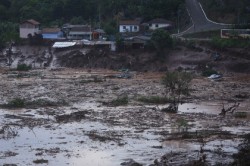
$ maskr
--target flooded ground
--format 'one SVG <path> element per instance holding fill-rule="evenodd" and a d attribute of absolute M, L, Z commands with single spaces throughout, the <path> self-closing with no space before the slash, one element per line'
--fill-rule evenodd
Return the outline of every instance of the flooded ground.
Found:
<path fill-rule="evenodd" d="M 69 165 L 80 166 L 84 165 L 103 166 L 132 165 L 131 159 L 142 165 L 156 165 L 160 161 L 168 165 L 183 165 L 195 160 L 199 160 L 201 156 L 205 155 L 207 164 L 212 165 L 221 164 L 226 165 L 234 161 L 232 155 L 238 151 L 238 146 L 242 140 L 242 135 L 250 133 L 249 108 L 249 88 L 250 80 L 249 75 L 237 75 L 229 73 L 219 81 L 213 81 L 206 78 L 197 76 L 192 83 L 192 93 L 179 108 L 178 114 L 163 113 L 159 109 L 168 105 L 150 104 L 137 101 L 140 96 L 164 96 L 164 89 L 161 83 L 161 73 L 133 73 L 133 79 L 121 79 L 109 77 L 118 72 L 103 70 L 97 70 L 93 71 L 59 68 L 57 69 L 35 70 L 27 72 L 20 72 L 5 70 L 1 71 L 0 80 L 1 91 L 0 95 L 2 108 L 0 110 L 0 165 L 12 164 L 17 165 Z M 224 116 L 219 115 L 223 106 L 228 109 L 236 102 L 241 104 L 235 113 L 229 113 Z M 109 104 L 113 101 L 125 95 L 129 103 L 121 106 Z M 21 104 L 20 108 L 11 107 L 10 103 Z M 236 116 L 236 112 L 243 112 L 245 116 Z"/>

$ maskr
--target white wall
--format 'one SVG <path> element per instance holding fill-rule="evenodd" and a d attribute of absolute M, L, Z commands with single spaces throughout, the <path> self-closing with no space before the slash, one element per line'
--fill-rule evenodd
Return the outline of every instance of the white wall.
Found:
<path fill-rule="evenodd" d="M 159 28 L 168 27 L 170 26 L 170 24 L 153 24 L 150 26 L 149 27 L 150 30 L 154 30 Z M 158 25 L 158 27 L 156 26 Z"/>
<path fill-rule="evenodd" d="M 120 33 L 129 32 L 139 32 L 139 26 L 137 25 L 120 25 L 119 27 L 119 31 Z"/>
<path fill-rule="evenodd" d="M 28 34 L 30 34 L 34 35 L 35 33 L 39 33 L 39 28 L 20 28 L 20 38 L 28 38 Z"/>

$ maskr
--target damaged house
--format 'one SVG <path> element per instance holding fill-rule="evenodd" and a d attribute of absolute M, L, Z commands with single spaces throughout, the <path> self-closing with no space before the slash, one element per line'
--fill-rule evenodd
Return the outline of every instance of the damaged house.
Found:
<path fill-rule="evenodd" d="M 92 33 L 91 26 L 87 25 L 67 25 L 62 28 L 62 29 L 65 34 L 67 39 L 72 40 L 81 40 L 85 39 L 86 40 L 92 40 Z"/>

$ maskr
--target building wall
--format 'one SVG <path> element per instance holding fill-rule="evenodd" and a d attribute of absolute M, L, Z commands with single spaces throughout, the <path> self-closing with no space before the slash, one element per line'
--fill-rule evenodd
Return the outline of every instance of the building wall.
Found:
<path fill-rule="evenodd" d="M 67 36 L 68 39 L 73 40 L 82 40 L 83 39 L 92 40 L 92 33 L 90 32 L 70 32 Z"/>
<path fill-rule="evenodd" d="M 137 25 L 120 25 L 119 27 L 119 31 L 120 33 L 129 32 L 139 32 L 139 26 Z"/>
<path fill-rule="evenodd" d="M 20 38 L 28 38 L 28 34 L 34 35 L 35 33 L 39 33 L 39 27 L 38 25 L 34 25 L 26 22 L 27 23 L 24 23 L 20 25 Z"/>
<path fill-rule="evenodd" d="M 20 28 L 20 38 L 28 38 L 28 34 L 34 35 L 35 33 L 39 33 L 39 28 Z"/>
<path fill-rule="evenodd" d="M 168 27 L 171 25 L 169 24 L 153 24 L 149 26 L 149 27 L 150 30 L 154 30 L 159 28 Z"/>

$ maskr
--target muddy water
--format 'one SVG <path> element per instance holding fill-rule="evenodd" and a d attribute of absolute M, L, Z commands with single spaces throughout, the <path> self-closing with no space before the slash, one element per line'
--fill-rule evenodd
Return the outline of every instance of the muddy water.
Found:
<path fill-rule="evenodd" d="M 139 74 L 134 78 L 129 80 L 111 79 L 96 83 L 95 82 L 85 83 L 84 79 L 90 80 L 93 76 L 103 77 L 114 72 L 97 71 L 93 72 L 60 69 L 56 71 L 40 71 L 42 76 L 33 75 L 28 78 L 8 78 L 5 73 L 1 75 L 1 104 L 15 97 L 22 97 L 29 100 L 46 99 L 55 102 L 65 99 L 69 105 L 60 106 L 14 109 L 0 109 L 0 127 L 8 126 L 10 130 L 17 134 L 9 137 L 4 134 L 0 134 L 0 164 L 33 165 L 35 160 L 43 159 L 47 162 L 41 165 L 71 165 L 116 166 L 128 159 L 133 159 L 137 162 L 147 165 L 153 164 L 155 159 L 159 159 L 167 153 L 169 165 L 181 165 L 189 161 L 199 159 L 201 146 L 204 150 L 209 164 L 213 165 L 218 162 L 224 165 L 233 161 L 232 154 L 237 152 L 237 147 L 241 140 L 241 134 L 250 133 L 250 123 L 248 118 L 235 118 L 232 113 L 223 117 L 218 115 L 222 107 L 221 101 L 213 100 L 205 101 L 200 99 L 205 92 L 193 94 L 196 102 L 180 105 L 178 114 L 167 114 L 154 108 L 168 105 L 150 105 L 136 101 L 136 96 L 145 95 L 151 96 L 162 94 L 162 86 L 156 74 Z M 129 96 L 129 102 L 128 106 L 110 107 L 102 104 L 125 94 Z M 56 117 L 62 115 L 69 115 L 75 112 L 84 112 L 84 116 L 80 120 L 75 117 L 68 121 L 57 122 Z M 201 79 L 197 91 L 206 87 L 212 88 L 212 83 Z M 247 99 L 240 106 L 240 111 L 248 111 Z M 191 138 L 182 138 L 184 132 L 198 135 Z M 197 136 L 204 134 L 202 142 Z M 231 103 L 224 105 L 228 108 Z"/>
<path fill-rule="evenodd" d="M 10 139 L 0 139 L 1 151 L 0 163 L 2 164 L 9 163 L 27 165 L 33 165 L 34 160 L 43 158 L 44 159 L 49 160 L 49 165 L 107 165 L 105 166 L 119 165 L 124 160 L 128 158 L 132 158 L 143 163 L 150 163 L 150 158 L 155 158 L 158 154 L 163 153 L 163 150 L 152 149 L 151 146 L 157 146 L 161 144 L 156 140 L 160 137 L 154 135 L 149 132 L 135 133 L 135 129 L 118 126 L 107 126 L 99 122 L 83 121 L 79 123 L 61 124 L 49 124 L 49 127 L 43 126 L 36 127 L 31 129 L 26 127 L 18 129 L 18 136 Z M 86 134 L 93 131 L 99 134 L 104 135 L 109 132 L 118 134 L 122 139 L 119 143 L 111 138 L 108 142 L 92 141 Z M 4 157 L 4 153 L 9 151 L 17 153 L 17 156 Z M 54 153 L 49 153 L 54 149 L 58 149 L 58 151 Z"/>

